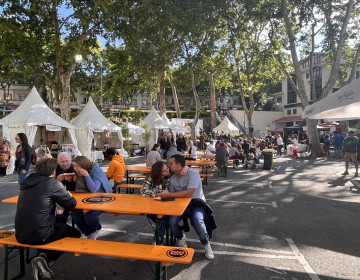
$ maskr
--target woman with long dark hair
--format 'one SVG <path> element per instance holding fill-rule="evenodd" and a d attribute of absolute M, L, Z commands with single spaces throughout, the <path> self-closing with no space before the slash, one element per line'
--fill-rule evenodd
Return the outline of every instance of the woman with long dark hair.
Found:
<path fill-rule="evenodd" d="M 165 161 L 158 161 L 152 165 L 152 169 L 150 174 L 145 180 L 140 191 L 142 196 L 154 197 L 155 198 L 159 192 L 169 189 L 169 169 Z M 165 216 L 160 220 L 159 235 L 159 239 L 161 245 L 163 242 L 163 238 L 165 231 L 167 216 Z M 151 214 L 147 215 L 153 222 L 156 222 L 156 215 Z"/>
<path fill-rule="evenodd" d="M 28 140 L 26 134 L 22 133 L 18 133 L 15 138 L 17 144 L 18 144 L 15 155 L 16 157 L 14 174 L 18 174 L 19 175 L 18 179 L 19 185 L 23 183 L 28 173 L 31 168 L 31 148 L 29 144 L 28 145 Z"/>

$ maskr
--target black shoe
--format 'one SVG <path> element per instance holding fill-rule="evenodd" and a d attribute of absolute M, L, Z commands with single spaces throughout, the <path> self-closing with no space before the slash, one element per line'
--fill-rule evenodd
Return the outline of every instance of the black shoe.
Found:
<path fill-rule="evenodd" d="M 354 176 L 354 177 L 358 177 L 358 172 L 356 172 Z"/>
<path fill-rule="evenodd" d="M 51 278 L 54 274 L 54 273 L 49 267 L 47 262 L 44 257 L 40 256 L 37 257 L 34 257 L 32 260 L 33 275 L 35 279 L 36 274 L 37 275 L 44 279 L 51 279 Z M 36 269 L 38 273 L 36 273 L 35 275 Z"/>
<path fill-rule="evenodd" d="M 348 171 L 345 171 L 345 172 L 340 175 L 349 175 Z"/>

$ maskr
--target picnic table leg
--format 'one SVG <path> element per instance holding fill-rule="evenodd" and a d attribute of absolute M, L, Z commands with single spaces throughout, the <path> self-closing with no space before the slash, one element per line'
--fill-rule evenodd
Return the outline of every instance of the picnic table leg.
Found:
<path fill-rule="evenodd" d="M 8 278 L 8 261 L 9 253 L 8 249 L 9 251 L 8 245 L 5 245 L 5 253 L 4 268 L 4 280 L 7 280 Z"/>

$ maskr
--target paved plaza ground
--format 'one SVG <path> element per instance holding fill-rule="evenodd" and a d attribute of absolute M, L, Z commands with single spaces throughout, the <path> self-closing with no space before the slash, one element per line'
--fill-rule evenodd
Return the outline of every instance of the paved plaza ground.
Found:
<path fill-rule="evenodd" d="M 274 160 L 274 170 L 263 170 L 259 164 L 256 170 L 229 169 L 227 179 L 221 178 L 215 173 L 204 190 L 208 203 L 214 210 L 218 228 L 214 233 L 211 243 L 215 254 L 215 259 L 211 261 L 205 259 L 203 250 L 193 229 L 187 234 L 189 247 L 195 248 L 196 252 L 191 265 L 173 265 L 168 268 L 168 277 L 175 280 L 218 279 L 228 279 L 307 280 L 360 279 L 360 192 L 350 191 L 352 177 L 355 172 L 352 164 L 347 177 L 340 174 L 344 171 L 344 161 L 325 158 L 297 158 L 282 157 Z M 54 279 L 138 279 L 154 279 L 154 263 L 85 255 L 77 257 L 71 254 L 64 254 L 53 266 L 55 274 Z M 114 216 L 104 213 L 100 218 L 103 228 L 98 238 L 105 240 L 142 243 L 151 244 L 153 231 L 145 216 Z M 19 191 L 16 175 L 11 175 L 0 179 L 0 200 L 16 195 Z M 0 229 L 13 229 L 16 206 L 0 203 Z M 126 160 L 126 164 L 143 164 L 144 157 L 137 157 Z M 10 261 L 11 275 L 16 275 L 17 258 Z M 4 249 L 0 247 L 0 272 L 3 273 Z M 31 279 L 31 265 L 27 265 L 25 279 Z M 107 161 L 100 165 L 108 165 Z"/>

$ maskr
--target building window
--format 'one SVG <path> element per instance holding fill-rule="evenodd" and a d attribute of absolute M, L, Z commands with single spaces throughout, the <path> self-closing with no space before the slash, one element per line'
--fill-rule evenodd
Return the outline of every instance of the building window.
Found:
<path fill-rule="evenodd" d="M 132 99 L 131 102 L 131 106 L 137 106 L 137 99 Z"/>
<path fill-rule="evenodd" d="M 293 89 L 289 81 L 287 83 L 287 104 L 291 104 L 296 103 L 297 99 L 296 97 L 296 93 Z M 295 84 L 297 83 L 296 80 L 296 76 L 294 75 L 292 75 L 292 79 Z"/>
<path fill-rule="evenodd" d="M 306 73 L 306 79 L 309 79 L 310 75 L 309 73 Z"/>
<path fill-rule="evenodd" d="M 293 122 L 286 122 L 285 125 L 286 127 L 290 127 L 293 126 Z"/>
<path fill-rule="evenodd" d="M 278 105 L 282 104 L 282 98 L 280 97 L 279 96 L 276 100 L 276 102 Z"/>
<path fill-rule="evenodd" d="M 148 100 L 142 100 L 142 106 L 144 107 L 148 106 Z"/>
<path fill-rule="evenodd" d="M 287 115 L 291 115 L 291 110 L 287 110 Z"/>
<path fill-rule="evenodd" d="M 292 111 L 293 114 L 297 114 L 297 109 L 293 109 L 293 113 Z"/>
<path fill-rule="evenodd" d="M 83 97 L 83 104 L 87 104 L 88 102 L 88 98 L 87 97 Z"/>

